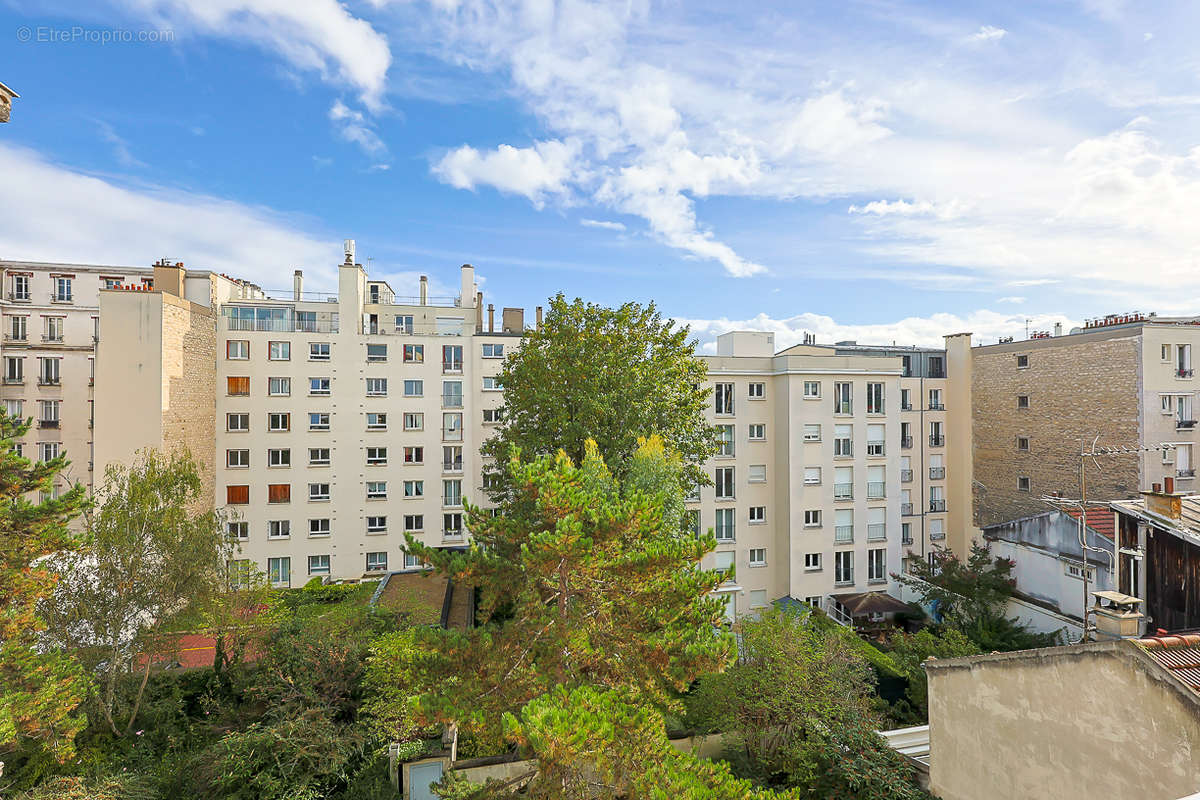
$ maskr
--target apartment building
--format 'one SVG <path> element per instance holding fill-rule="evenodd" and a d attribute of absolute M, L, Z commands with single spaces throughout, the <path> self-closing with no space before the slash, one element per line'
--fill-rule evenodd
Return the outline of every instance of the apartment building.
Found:
<path fill-rule="evenodd" d="M 944 380 L 944 365 L 936 351 L 862 347 L 849 342 L 838 346 L 800 345 L 775 353 L 773 333 L 735 332 L 718 337 L 717 355 L 706 357 L 712 390 L 709 421 L 721 429 L 721 451 L 706 465 L 714 484 L 700 489 L 687 504 L 696 531 L 712 528 L 719 544 L 705 566 L 734 570 L 723 588 L 729 617 L 743 616 L 784 596 L 828 608 L 841 596 L 875 590 L 896 593 L 891 573 L 901 571 L 906 558 L 923 557 L 939 521 L 944 527 L 944 464 L 934 480 L 924 478 L 929 463 L 946 444 L 940 409 L 926 408 L 927 397 L 941 407 L 940 394 L 928 394 Z M 923 512 L 926 491 L 936 502 Z M 917 437 L 930 439 L 917 447 Z"/>
<path fill-rule="evenodd" d="M 950 373 L 948 394 L 971 410 L 969 417 L 950 422 L 962 428 L 950 458 L 961 462 L 957 483 L 951 478 L 953 505 L 973 508 L 972 524 L 980 528 L 1047 510 L 1040 497 L 1054 493 L 1077 498 L 1080 493 L 1080 453 L 1090 446 L 1143 448 L 1166 443 L 1174 447 L 1106 457 L 1087 467 L 1088 499 L 1107 501 L 1130 498 L 1171 476 L 1180 491 L 1195 489 L 1196 400 L 1200 385 L 1193 371 L 1192 354 L 1200 342 L 1200 318 L 1169 318 L 1131 314 L 1092 320 L 1070 332 L 1040 333 L 1029 339 L 972 347 L 969 333 L 947 337 L 947 357 L 956 368 Z"/>

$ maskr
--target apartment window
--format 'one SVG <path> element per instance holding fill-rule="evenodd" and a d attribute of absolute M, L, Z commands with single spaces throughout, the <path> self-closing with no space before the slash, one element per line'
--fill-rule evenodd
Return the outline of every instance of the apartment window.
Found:
<path fill-rule="evenodd" d="M 938 512 L 945 511 L 945 486 L 936 485 L 930 487 L 929 491 L 930 495 L 930 506 L 929 510 L 932 512 Z"/>
<path fill-rule="evenodd" d="M 63 339 L 63 331 L 65 320 L 63 317 L 49 317 L 44 317 L 44 339 L 48 342 L 61 342 Z"/>
<path fill-rule="evenodd" d="M 290 538 L 290 520 L 273 520 L 268 522 L 268 539 L 286 539 Z"/>
<path fill-rule="evenodd" d="M 451 479 L 447 480 L 443 480 L 443 506 L 450 507 L 457 507 L 462 505 L 462 481 L 459 479 Z"/>
<path fill-rule="evenodd" d="M 854 578 L 853 551 L 840 551 L 835 553 L 835 583 L 839 585 L 848 585 L 854 583 Z"/>
<path fill-rule="evenodd" d="M 290 494 L 291 484 L 268 484 L 268 503 L 290 503 Z"/>
<path fill-rule="evenodd" d="M 375 466 L 386 465 L 388 460 L 387 447 L 366 447 L 366 464 L 370 466 Z"/>
<path fill-rule="evenodd" d="M 228 505 L 243 505 L 249 503 L 249 485 L 227 485 L 227 499 L 226 501 Z M 45 458 L 41 460 L 49 460 Z"/>
<path fill-rule="evenodd" d="M 367 362 L 372 363 L 387 362 L 387 344 L 382 344 L 376 343 L 374 344 L 367 344 L 366 349 L 366 358 Z"/>
<path fill-rule="evenodd" d="M 912 357 L 907 355 L 902 356 L 902 376 L 907 377 L 912 375 Z"/>
<path fill-rule="evenodd" d="M 805 571 L 819 571 L 822 567 L 822 554 L 818 552 L 819 553 L 804 553 L 804 567 Z"/>
<path fill-rule="evenodd" d="M 322 342 L 309 343 L 309 361 L 329 361 L 331 352 L 331 344 Z"/>
<path fill-rule="evenodd" d="M 3 401 L 4 407 L 4 413 L 9 417 L 16 419 L 23 419 L 23 400 L 19 399 L 7 399 Z"/>
<path fill-rule="evenodd" d="M 43 462 L 47 462 L 55 459 L 59 457 L 61 450 L 61 443 L 55 442 L 41 442 L 39 445 L 39 460 Z"/>
<path fill-rule="evenodd" d="M 749 399 L 753 399 L 760 400 L 765 398 L 765 383 L 759 382 L 751 382 L 748 386 L 748 395 Z"/>
<path fill-rule="evenodd" d="M 483 390 L 488 391 L 503 391 L 503 386 L 499 378 L 485 376 L 483 379 Z"/>
<path fill-rule="evenodd" d="M 15 341 L 23 341 L 27 340 L 27 317 L 23 316 L 12 316 L 10 319 L 10 338 Z"/>
<path fill-rule="evenodd" d="M 750 465 L 748 471 L 748 483 L 763 483 L 767 481 L 766 465 Z"/>
<path fill-rule="evenodd" d="M 834 457 L 852 457 L 852 442 L 853 426 L 849 425 L 834 425 Z"/>
<path fill-rule="evenodd" d="M 940 356 L 930 356 L 928 363 L 928 373 L 927 377 L 932 378 L 946 378 L 944 363 L 944 358 Z"/>
<path fill-rule="evenodd" d="M 463 448 L 460 446 L 443 446 L 443 461 L 442 463 L 443 471 L 461 471 L 463 468 Z"/>
<path fill-rule="evenodd" d="M 853 467 L 836 467 L 834 471 L 834 500 L 846 500 L 853 499 Z"/>
<path fill-rule="evenodd" d="M 1030 441 L 1029 437 L 1017 437 L 1017 450 L 1022 451 L 1028 452 L 1030 449 Z"/>
<path fill-rule="evenodd" d="M 249 413 L 227 413 L 227 431 L 232 432 L 245 432 L 249 430 Z"/>
<path fill-rule="evenodd" d="M 734 467 L 720 467 L 715 470 L 716 499 L 733 499 L 735 495 L 734 472 Z"/>
<path fill-rule="evenodd" d="M 387 413 L 383 412 L 368 412 L 366 415 L 366 426 L 367 430 L 376 431 L 387 430 Z"/>
<path fill-rule="evenodd" d="M 463 396 L 462 381 L 454 380 L 452 381 L 443 381 L 442 388 L 442 404 L 443 408 L 461 408 L 463 405 Z"/>
<path fill-rule="evenodd" d="M 854 534 L 854 513 L 852 509 L 839 509 L 835 511 L 835 544 L 847 544 L 853 542 Z"/>
<path fill-rule="evenodd" d="M 442 350 L 443 372 L 462 372 L 463 349 L 461 345 L 443 345 Z"/>
<path fill-rule="evenodd" d="M 407 344 L 403 346 L 403 361 L 406 363 L 424 363 L 424 346 L 415 344 Z"/>
<path fill-rule="evenodd" d="M 900 391 L 900 407 L 902 411 L 906 411 L 911 410 L 910 390 L 903 387 Z"/>
<path fill-rule="evenodd" d="M 268 413 L 268 430 L 271 432 L 286 432 L 290 430 L 290 413 Z"/>
<path fill-rule="evenodd" d="M 1194 477 L 1194 468 L 1191 467 L 1191 459 L 1192 444 L 1175 444 L 1176 462 L 1176 476 L 1182 478 Z"/>
<path fill-rule="evenodd" d="M 1017 395 L 1017 409 L 1025 409 L 1029 408 L 1029 395 Z"/>
<path fill-rule="evenodd" d="M 369 534 L 378 534 L 387 532 L 387 516 L 368 516 L 366 519 L 366 532 Z"/>
<path fill-rule="evenodd" d="M 483 423 L 492 424 L 500 423 L 503 418 L 503 408 L 496 408 L 494 409 L 483 409 L 482 413 Z"/>
<path fill-rule="evenodd" d="M 423 480 L 405 480 L 403 483 L 403 493 L 405 498 L 418 498 L 424 496 L 424 484 Z"/>
<path fill-rule="evenodd" d="M 328 575 L 330 572 L 330 555 L 312 555 L 308 556 L 308 573 L 311 575 Z"/>
<path fill-rule="evenodd" d="M 1193 373 L 1191 361 L 1191 344 L 1181 344 L 1176 346 L 1177 360 L 1177 367 L 1176 374 L 1180 377 L 1191 377 Z"/>
<path fill-rule="evenodd" d="M 871 382 L 867 384 L 867 414 L 885 414 L 884 399 L 884 384 L 877 382 Z"/>
<path fill-rule="evenodd" d="M 939 447 L 944 445 L 943 423 L 939 421 L 930 422 L 930 445 L 934 447 Z"/>
<path fill-rule="evenodd" d="M 816 423 L 805 423 L 803 429 L 803 440 L 807 442 L 817 442 L 821 441 L 821 425 Z"/>
<path fill-rule="evenodd" d="M 1065 562 L 1064 567 L 1064 574 L 1070 577 L 1083 580 L 1085 576 L 1083 564 L 1074 562 Z M 1095 569 L 1089 566 L 1086 571 L 1086 578 L 1089 583 L 1095 583 Z"/>
<path fill-rule="evenodd" d="M 331 452 L 329 448 L 308 448 L 308 462 L 310 466 L 328 466 L 331 461 Z"/>
<path fill-rule="evenodd" d="M 54 283 L 53 300 L 59 302 L 72 302 L 72 279 L 65 277 L 54 277 Z"/>
<path fill-rule="evenodd" d="M 403 382 L 404 397 L 423 397 L 423 380 L 418 380 L 408 379 Z"/>
<path fill-rule="evenodd" d="M 930 537 L 931 541 L 937 541 L 945 539 L 945 531 L 944 529 L 945 521 L 941 519 L 932 519 L 930 522 Z"/>
<path fill-rule="evenodd" d="M 269 353 L 268 358 L 272 361 L 290 361 L 290 342 L 284 341 L 271 341 L 269 344 Z"/>
<path fill-rule="evenodd" d="M 487 358 L 504 358 L 504 344 L 494 344 L 484 343 L 482 346 L 482 357 Z"/>
<path fill-rule="evenodd" d="M 699 510 L 685 510 L 683 515 L 682 526 L 683 531 L 690 533 L 697 538 L 701 535 L 701 519 Z"/>
<path fill-rule="evenodd" d="M 421 561 L 419 557 L 408 553 L 404 553 L 404 570 L 410 570 L 421 569 L 425 566 Z"/>
<path fill-rule="evenodd" d="M 803 384 L 803 397 L 807 399 L 817 399 L 821 397 L 821 383 L 818 381 L 805 381 Z"/>
<path fill-rule="evenodd" d="M 39 359 L 41 365 L 39 383 L 46 385 L 58 385 L 61 381 L 61 358 L 52 358 L 44 357 Z"/>
<path fill-rule="evenodd" d="M 387 378 L 366 378 L 366 396 L 387 396 Z"/>
<path fill-rule="evenodd" d="M 291 390 L 291 379 L 287 377 L 272 377 L 268 379 L 268 394 L 271 396 L 290 396 Z"/>
<path fill-rule="evenodd" d="M 385 499 L 387 496 L 387 485 L 386 481 L 371 481 L 366 483 L 366 499 Z"/>
<path fill-rule="evenodd" d="M 852 394 L 853 384 L 848 382 L 834 382 L 834 414 L 853 414 L 852 407 Z"/>
<path fill-rule="evenodd" d="M 284 448 L 279 449 L 268 449 L 268 466 L 274 468 L 291 467 L 290 454 L 290 449 Z"/>
<path fill-rule="evenodd" d="M 882 499 L 886 497 L 886 486 L 885 467 L 882 465 L 873 465 L 867 467 L 867 499 Z"/>
<path fill-rule="evenodd" d="M 326 412 L 309 412 L 309 431 L 326 431 L 330 429 L 330 414 Z"/>
<path fill-rule="evenodd" d="M 1171 358 L 1171 345 L 1167 344 L 1162 344 L 1160 347 L 1160 359 L 1164 362 L 1170 362 Z"/>
<path fill-rule="evenodd" d="M 313 377 L 309 379 L 310 381 L 310 387 L 309 394 L 315 396 L 328 396 L 331 392 L 331 379 L 327 377 Z"/>
<path fill-rule="evenodd" d="M 450 538 L 456 538 L 462 536 L 463 532 L 462 521 L 462 514 L 458 512 L 443 513 L 443 536 Z"/>
<path fill-rule="evenodd" d="M 764 589 L 760 590 L 751 590 L 749 594 L 751 608 L 762 608 L 768 606 L 767 595 L 767 590 Z"/>
<path fill-rule="evenodd" d="M 404 463 L 414 465 L 423 464 L 423 447 L 416 447 L 410 446 L 404 448 Z"/>
<path fill-rule="evenodd" d="M 268 576 L 271 586 L 275 588 L 286 588 L 290 587 L 290 557 L 268 558 Z"/>
<path fill-rule="evenodd" d="M 58 427 L 60 420 L 60 414 L 61 400 L 53 399 L 55 400 L 43 400 L 39 401 L 40 410 L 39 427 L 44 428 L 54 428 Z"/>
<path fill-rule="evenodd" d="M 331 532 L 331 520 L 328 518 L 309 519 L 309 536 L 315 537 L 324 536 L 329 536 Z"/>
<path fill-rule="evenodd" d="M 905 523 L 901 523 L 901 543 L 907 545 L 911 545 L 913 541 L 911 529 L 911 523 L 903 522 Z"/>
<path fill-rule="evenodd" d="M 868 550 L 868 582 L 882 582 L 886 581 L 886 549 L 882 548 Z"/>
<path fill-rule="evenodd" d="M 938 411 L 944 410 L 944 406 L 942 398 L 942 389 L 929 389 L 929 410 Z"/>
<path fill-rule="evenodd" d="M 248 468 L 250 465 L 250 451 L 247 449 L 227 449 L 227 468 L 235 469 L 240 468 Z"/>
<path fill-rule="evenodd" d="M 366 572 L 383 572 L 387 570 L 387 552 L 368 552 L 366 555 Z"/>
<path fill-rule="evenodd" d="M 395 315 L 395 329 L 396 333 L 408 334 L 412 334 L 414 330 L 414 317 L 411 315 Z"/>
<path fill-rule="evenodd" d="M 804 510 L 804 526 L 812 528 L 821 527 L 821 510 L 817 509 Z"/>
<path fill-rule="evenodd" d="M 250 378 L 246 376 L 231 377 L 227 377 L 227 394 L 230 396 L 248 396 L 250 393 Z"/>
<path fill-rule="evenodd" d="M 817 485 L 821 483 L 821 467 L 806 467 L 804 471 L 804 484 L 809 485 Z"/>
<path fill-rule="evenodd" d="M 1016 364 L 1017 368 L 1027 368 L 1029 365 L 1029 359 L 1028 355 L 1024 354 L 1018 354 L 1016 357 Z"/>
<path fill-rule="evenodd" d="M 249 537 L 249 523 L 245 521 L 227 522 L 227 532 L 230 539 L 237 541 L 248 541 Z"/>
<path fill-rule="evenodd" d="M 765 432 L 765 424 L 759 423 L 757 424 L 750 424 L 748 427 L 748 438 L 752 441 L 763 441 L 766 439 Z"/>
<path fill-rule="evenodd" d="M 749 510 L 749 522 L 752 524 L 760 524 L 765 522 L 766 512 L 766 506 L 752 506 Z"/>
<path fill-rule="evenodd" d="M 717 457 L 730 457 L 734 456 L 735 450 L 735 437 L 733 425 L 717 425 L 718 441 Z"/>
<path fill-rule="evenodd" d="M 1027 476 L 1019 476 L 1017 480 L 1019 491 L 1028 492 L 1031 490 L 1030 485 L 1030 478 Z"/>
<path fill-rule="evenodd" d="M 30 283 L 30 277 L 26 275 L 13 275 L 13 300 L 28 301 L 31 299 Z"/>
<path fill-rule="evenodd" d="M 403 428 L 407 431 L 423 430 L 423 413 L 414 413 L 408 412 L 403 415 Z"/>
<path fill-rule="evenodd" d="M 714 390 L 715 408 L 716 415 L 732 415 L 734 412 L 733 383 L 717 383 Z"/>
<path fill-rule="evenodd" d="M 23 383 L 23 358 L 19 357 L 5 357 L 5 368 L 4 379 L 6 383 Z"/>
<path fill-rule="evenodd" d="M 751 548 L 749 551 L 749 566 L 754 567 L 761 567 L 766 566 L 766 548 Z"/>
<path fill-rule="evenodd" d="M 462 414 L 458 412 L 452 413 L 443 413 L 442 434 L 443 441 L 462 441 L 463 435 L 462 418 Z"/>
<path fill-rule="evenodd" d="M 418 532 L 423 530 L 423 515 L 419 514 L 413 515 L 404 515 L 404 530 L 408 532 Z"/>
<path fill-rule="evenodd" d="M 715 538 L 720 542 L 731 542 L 735 540 L 735 509 L 729 508 L 720 508 L 716 510 Z"/>
<path fill-rule="evenodd" d="M 881 424 L 872 424 L 867 426 L 867 455 L 870 457 L 876 457 L 885 455 L 885 426 Z"/>
<path fill-rule="evenodd" d="M 887 510 L 883 507 L 875 507 L 867 509 L 867 541 L 877 541 L 886 540 L 887 536 L 886 531 L 886 516 Z"/>

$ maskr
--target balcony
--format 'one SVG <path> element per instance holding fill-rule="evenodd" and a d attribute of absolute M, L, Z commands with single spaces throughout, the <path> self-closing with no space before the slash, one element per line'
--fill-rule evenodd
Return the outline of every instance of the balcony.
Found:
<path fill-rule="evenodd" d="M 945 441 L 945 437 L 942 435 L 930 435 L 929 442 L 931 447 L 939 447 L 944 445 Z"/>
<path fill-rule="evenodd" d="M 461 529 L 444 529 L 442 532 L 442 536 L 443 540 L 460 541 L 464 538 L 464 531 Z"/>
<path fill-rule="evenodd" d="M 61 385 L 61 378 L 56 376 L 39 376 L 38 383 L 39 386 L 57 386 Z"/>
<path fill-rule="evenodd" d="M 22 292 L 13 292 L 11 291 L 7 293 L 7 297 L 10 301 L 17 302 L 31 302 L 31 296 L 28 291 Z"/>
<path fill-rule="evenodd" d="M 73 299 L 70 293 L 51 292 L 49 298 L 51 303 L 66 304 L 72 303 Z"/>
<path fill-rule="evenodd" d="M 871 500 L 876 499 L 884 499 L 886 496 L 886 486 L 885 482 L 868 482 L 867 487 L 867 499 Z"/>
<path fill-rule="evenodd" d="M 442 408 L 463 408 L 463 398 L 461 394 L 442 394 Z"/>
<path fill-rule="evenodd" d="M 1186 369 L 1180 368 L 1176 370 L 1176 377 L 1181 378 L 1189 378 L 1193 377 L 1194 370 L 1190 368 Z"/>
<path fill-rule="evenodd" d="M 904 449 L 911 449 L 913 446 L 913 437 L 909 436 L 904 436 L 906 437 L 901 437 L 901 447 Z"/>
<path fill-rule="evenodd" d="M 463 440 L 463 433 L 461 428 L 442 428 L 442 440 L 449 442 L 458 442 Z"/>
<path fill-rule="evenodd" d="M 835 544 L 844 544 L 853 543 L 853 525 L 835 526 Z"/>
<path fill-rule="evenodd" d="M 944 479 L 946 474 L 945 467 L 935 467 L 929 467 L 929 476 L 931 480 L 940 480 Z"/>
<path fill-rule="evenodd" d="M 1195 475 L 1195 469 L 1177 469 L 1177 478 L 1193 478 Z"/>
<path fill-rule="evenodd" d="M 945 405 L 942 403 L 933 403 L 931 402 L 928 407 L 928 411 L 945 411 Z"/>
<path fill-rule="evenodd" d="M 909 469 L 902 469 L 900 473 L 900 480 L 905 483 L 912 482 L 913 478 L 913 470 Z"/>
<path fill-rule="evenodd" d="M 442 368 L 443 373 L 452 374 L 461 374 L 463 370 L 462 363 L 461 361 L 443 361 Z"/>
<path fill-rule="evenodd" d="M 945 539 L 945 533 L 942 531 L 930 531 L 930 541 L 939 541 Z"/>
<path fill-rule="evenodd" d="M 442 465 L 444 473 L 459 473 L 463 472 L 463 462 L 459 460 L 457 461 L 443 461 Z"/>
<path fill-rule="evenodd" d="M 911 411 L 912 407 L 911 403 L 903 403 L 899 406 L 901 411 Z"/>
<path fill-rule="evenodd" d="M 911 535 L 902 537 L 901 544 L 907 546 L 911 546 L 913 543 L 913 539 Z"/>
<path fill-rule="evenodd" d="M 943 368 L 933 367 L 929 370 L 929 373 L 926 377 L 933 379 L 944 379 L 946 376 L 945 370 Z"/>
<path fill-rule="evenodd" d="M 1176 418 L 1176 426 L 1177 430 L 1189 430 L 1194 428 L 1196 424 L 1196 420 L 1192 419 L 1188 419 Z"/>
<path fill-rule="evenodd" d="M 62 334 L 43 334 L 40 340 L 44 343 L 53 344 L 61 344 L 64 340 Z"/>
<path fill-rule="evenodd" d="M 834 484 L 834 500 L 853 500 L 853 484 L 851 483 Z"/>
<path fill-rule="evenodd" d="M 913 516 L 913 503 L 902 503 L 900 507 L 902 516 Z"/>
<path fill-rule="evenodd" d="M 43 419 L 38 421 L 38 427 L 41 429 L 58 429 L 60 426 L 60 420 L 49 420 Z"/>
<path fill-rule="evenodd" d="M 874 541 L 882 541 L 886 540 L 886 524 L 880 523 L 868 524 L 867 529 L 867 539 L 869 542 Z"/>
<path fill-rule="evenodd" d="M 946 509 L 946 501 L 942 498 L 937 500 L 930 500 L 929 507 L 929 512 L 944 512 Z"/>
<path fill-rule="evenodd" d="M 26 335 L 15 335 L 9 331 L 4 334 L 4 341 L 10 343 L 24 344 L 28 343 L 28 339 Z"/>

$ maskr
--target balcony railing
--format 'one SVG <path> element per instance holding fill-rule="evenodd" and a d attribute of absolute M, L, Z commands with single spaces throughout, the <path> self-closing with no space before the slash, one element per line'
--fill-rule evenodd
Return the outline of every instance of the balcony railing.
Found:
<path fill-rule="evenodd" d="M 867 499 L 882 499 L 886 497 L 886 486 L 885 482 L 868 482 L 867 487 Z"/>
<path fill-rule="evenodd" d="M 913 470 L 909 469 L 902 469 L 900 473 L 900 478 L 901 482 L 911 482 L 913 479 Z"/>
<path fill-rule="evenodd" d="M 904 516 L 913 516 L 913 503 L 901 503 L 901 514 Z"/>
<path fill-rule="evenodd" d="M 1177 477 L 1182 478 L 1191 478 L 1195 476 L 1195 469 L 1177 469 Z"/>
<path fill-rule="evenodd" d="M 944 512 L 946 509 L 946 501 L 942 499 L 940 500 L 930 500 L 929 509 L 932 512 Z"/>
<path fill-rule="evenodd" d="M 50 292 L 50 301 L 54 303 L 69 303 L 73 302 L 72 295 L 68 293 Z"/>
<path fill-rule="evenodd" d="M 928 407 L 928 410 L 933 411 L 944 411 L 945 407 L 943 403 L 935 403 L 931 402 Z"/>
<path fill-rule="evenodd" d="M 909 436 L 904 436 L 906 437 L 901 437 L 901 447 L 904 449 L 911 449 L 913 446 L 913 437 Z"/>
<path fill-rule="evenodd" d="M 913 545 L 913 539 L 911 535 L 903 536 L 901 542 L 902 545 Z"/>
<path fill-rule="evenodd" d="M 945 437 L 942 435 L 930 435 L 929 440 L 930 446 L 935 447 L 939 447 L 944 445 L 945 441 Z"/>
<path fill-rule="evenodd" d="M 461 540 L 464 535 L 463 529 L 444 529 L 442 533 L 443 539 L 454 540 Z"/>
<path fill-rule="evenodd" d="M 456 461 L 443 461 L 442 465 L 443 467 L 443 472 L 451 473 L 452 472 L 457 473 L 463 471 L 463 462 L 460 460 Z"/>
<path fill-rule="evenodd" d="M 38 420 L 38 427 L 42 429 L 58 429 L 60 426 L 60 420 L 44 420 Z"/>
<path fill-rule="evenodd" d="M 853 541 L 853 525 L 835 526 L 835 543 L 839 544 L 852 543 Z"/>
<path fill-rule="evenodd" d="M 62 334 L 43 334 L 41 338 L 43 343 L 62 343 L 64 340 Z"/>
<path fill-rule="evenodd" d="M 442 408 L 463 408 L 463 396 L 460 394 L 442 394 Z"/>
<path fill-rule="evenodd" d="M 944 531 L 932 531 L 930 534 L 930 539 L 933 541 L 939 541 L 945 539 L 945 535 Z"/>
<path fill-rule="evenodd" d="M 29 292 L 10 292 L 6 295 L 10 301 L 19 302 L 31 302 L 31 296 Z"/>
<path fill-rule="evenodd" d="M 56 386 L 61 384 L 61 378 L 56 376 L 39 376 L 38 383 L 39 386 Z"/>
<path fill-rule="evenodd" d="M 1194 371 L 1193 369 L 1186 369 L 1180 368 L 1176 370 L 1176 376 L 1180 378 L 1189 378 L 1193 377 Z"/>
<path fill-rule="evenodd" d="M 945 467 L 938 467 L 934 466 L 929 468 L 929 476 L 931 480 L 940 480 L 945 478 Z"/>
<path fill-rule="evenodd" d="M 899 406 L 901 411 L 912 411 L 912 403 L 903 403 Z"/>
<path fill-rule="evenodd" d="M 844 500 L 853 499 L 853 484 L 851 483 L 834 484 L 834 500 Z"/>
<path fill-rule="evenodd" d="M 1187 419 L 1177 418 L 1176 423 L 1176 429 L 1190 429 L 1194 428 L 1196 424 L 1196 420 L 1192 419 Z"/>
<path fill-rule="evenodd" d="M 463 370 L 462 361 L 443 361 L 442 366 L 443 373 L 456 374 L 462 373 Z"/>
<path fill-rule="evenodd" d="M 451 442 L 458 441 L 462 441 L 463 437 L 463 432 L 461 428 L 442 428 L 442 440 Z"/>
<path fill-rule="evenodd" d="M 886 524 L 880 523 L 867 524 L 867 541 L 879 541 L 886 540 Z"/>
<path fill-rule="evenodd" d="M 5 376 L 2 382 L 6 385 L 24 385 L 24 380 L 22 376 Z"/>

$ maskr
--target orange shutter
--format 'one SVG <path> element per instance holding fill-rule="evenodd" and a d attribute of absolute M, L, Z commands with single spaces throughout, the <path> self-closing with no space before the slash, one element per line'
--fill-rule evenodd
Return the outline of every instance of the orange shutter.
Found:
<path fill-rule="evenodd" d="M 227 504 L 233 505 L 236 504 L 249 504 L 249 485 L 231 485 L 227 487 Z"/>
<path fill-rule="evenodd" d="M 249 395 L 250 391 L 250 377 L 227 377 L 228 395 Z"/>
<path fill-rule="evenodd" d="M 269 503 L 283 503 L 290 502 L 290 484 L 270 484 L 268 487 L 268 499 Z"/>

